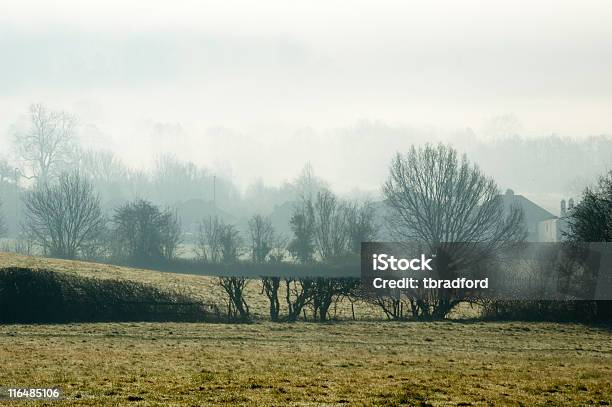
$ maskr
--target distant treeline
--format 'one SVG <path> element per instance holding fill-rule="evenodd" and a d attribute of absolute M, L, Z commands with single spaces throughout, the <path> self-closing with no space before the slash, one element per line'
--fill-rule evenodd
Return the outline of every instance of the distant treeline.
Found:
<path fill-rule="evenodd" d="M 26 121 L 17 123 L 11 130 L 12 147 L 9 155 L 0 156 L 0 198 L 4 204 L 2 209 L 10 235 L 14 237 L 20 233 L 19 225 L 23 217 L 23 205 L 20 198 L 21 193 L 39 183 L 56 179 L 60 173 L 77 170 L 89 180 L 100 195 L 102 210 L 109 215 L 115 207 L 138 198 L 144 199 L 161 206 L 168 206 L 177 212 L 186 231 L 193 232 L 198 220 L 205 216 L 220 216 L 226 222 L 243 223 L 253 214 L 272 214 L 276 208 L 299 200 L 304 193 L 314 192 L 328 185 L 325 180 L 315 175 L 315 169 L 306 164 L 301 174 L 287 174 L 287 182 L 275 187 L 258 180 L 242 191 L 228 173 L 222 173 L 167 154 L 156 157 L 151 171 L 133 168 L 108 150 L 92 150 L 78 143 L 76 122 L 77 118 L 64 111 L 57 111 L 40 104 L 31 105 Z M 612 138 L 608 136 L 593 136 L 578 138 L 561 137 L 553 135 L 532 138 L 509 132 L 493 138 L 477 137 L 473 132 L 465 131 L 455 135 L 451 142 L 460 152 L 464 152 L 503 188 L 511 188 L 522 193 L 558 194 L 563 195 L 576 194 L 611 167 Z M 407 151 L 411 145 L 441 139 L 439 135 L 423 133 L 366 122 L 332 136 L 338 138 L 328 140 L 334 145 L 350 145 L 356 156 L 383 163 L 390 158 L 390 151 Z M 279 231 L 288 232 L 279 224 L 274 225 Z M 384 169 L 379 176 L 384 177 Z"/>

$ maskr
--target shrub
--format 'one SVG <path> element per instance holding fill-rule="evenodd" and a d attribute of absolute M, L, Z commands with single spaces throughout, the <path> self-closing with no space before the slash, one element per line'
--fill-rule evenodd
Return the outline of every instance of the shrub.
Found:
<path fill-rule="evenodd" d="M 59 273 L 46 270 L 35 270 L 24 268 L 0 268 L 0 323 L 52 323 L 77 322 L 163 321 L 200 322 L 219 320 L 219 313 L 216 307 L 196 301 L 189 297 L 180 293 L 165 290 L 139 282 L 120 280 L 109 280 L 81 277 L 65 273 Z"/>

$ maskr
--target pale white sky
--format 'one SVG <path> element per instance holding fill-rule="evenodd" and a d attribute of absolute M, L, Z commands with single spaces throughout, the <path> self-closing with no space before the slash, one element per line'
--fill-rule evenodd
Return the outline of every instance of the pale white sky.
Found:
<path fill-rule="evenodd" d="M 331 140 L 350 131 L 363 119 L 450 135 L 459 129 L 471 128 L 479 133 L 489 118 L 509 113 L 517 117 L 527 135 L 557 134 L 575 136 L 612 133 L 612 8 L 610 1 L 337 1 L 99 1 L 5 1 L 0 2 L 0 146 L 6 147 L 6 129 L 37 100 L 78 114 L 85 140 L 113 150 L 135 165 L 147 165 L 159 151 L 168 151 L 201 164 L 226 168 L 229 161 L 233 175 L 244 184 L 259 176 L 274 183 L 293 176 L 307 159 L 334 185 L 344 190 L 354 187 L 372 188 L 381 181 L 379 173 L 363 166 L 370 148 L 366 142 L 354 149 Z M 320 153 L 327 146 L 335 152 Z"/>

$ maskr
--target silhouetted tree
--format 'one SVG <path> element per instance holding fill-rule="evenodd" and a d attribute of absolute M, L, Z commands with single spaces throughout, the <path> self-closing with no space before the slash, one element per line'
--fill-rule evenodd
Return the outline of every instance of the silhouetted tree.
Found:
<path fill-rule="evenodd" d="M 587 242 L 612 242 L 612 171 L 605 176 L 600 177 L 597 187 L 585 189 L 582 199 L 571 211 L 569 215 L 568 230 L 564 233 L 564 237 L 569 241 L 571 246 L 567 251 L 580 258 L 585 246 L 580 243 Z M 595 306 L 596 317 L 601 320 L 612 321 L 612 301 L 595 301 L 596 307 Z"/>
<path fill-rule="evenodd" d="M 244 291 L 247 286 L 248 282 L 247 278 L 236 276 L 226 276 L 222 277 L 219 277 L 218 283 L 225 291 L 228 296 L 227 307 L 228 305 L 228 315 L 231 320 L 247 321 L 250 317 L 250 310 L 244 296 Z"/>
<path fill-rule="evenodd" d="M 290 227 L 294 235 L 294 239 L 290 243 L 288 249 L 291 254 L 301 263 L 307 263 L 312 261 L 315 248 L 315 230 L 314 209 L 311 200 L 304 200 L 294 208 L 294 212 L 290 220 Z"/>
<path fill-rule="evenodd" d="M 570 214 L 568 224 L 568 230 L 563 234 L 568 240 L 578 242 L 608 242 L 612 241 L 612 171 L 606 177 L 600 177 L 597 188 L 588 188 L 584 191 L 581 202 L 574 207 Z"/>
<path fill-rule="evenodd" d="M 237 262 L 239 258 L 241 246 L 243 242 L 239 232 L 235 226 L 230 224 L 225 224 L 221 229 L 220 242 L 222 262 L 226 264 L 232 264 Z"/>
<path fill-rule="evenodd" d="M 33 191 L 28 192 L 24 197 L 26 221 L 24 226 L 26 234 L 48 254 L 55 257 L 66 258 L 75 258 L 90 242 L 94 240 L 102 233 L 105 223 L 100 206 L 100 200 L 89 182 L 81 177 L 77 172 L 61 174 L 57 182 L 50 184 L 41 184 Z"/>
<path fill-rule="evenodd" d="M 389 177 L 382 189 L 390 211 L 387 221 L 392 232 L 398 240 L 425 243 L 432 253 L 438 252 L 445 253 L 452 252 L 455 242 L 471 242 L 477 245 L 464 245 L 464 249 L 473 247 L 473 252 L 460 253 L 464 267 L 470 267 L 470 263 L 487 258 L 511 242 L 523 240 L 525 235 L 522 210 L 514 206 L 506 213 L 498 188 L 494 180 L 484 175 L 476 165 L 470 164 L 465 156 L 459 158 L 456 150 L 449 146 L 428 144 L 423 147 L 412 147 L 406 155 L 397 154 L 392 160 Z M 463 298 L 461 293 L 450 289 L 440 289 L 414 302 L 421 317 L 444 318 Z M 448 262 L 448 256 L 439 255 L 436 263 L 439 272 L 445 273 L 445 278 L 450 278 L 455 271 Z"/>
<path fill-rule="evenodd" d="M 164 260 L 169 260 L 174 257 L 181 241 L 181 230 L 179 221 L 176 215 L 168 209 L 162 210 L 146 200 L 139 200 L 122 205 L 116 209 L 113 219 L 115 242 L 115 252 L 119 257 L 123 257 L 130 261 L 138 263 L 149 263 Z"/>
<path fill-rule="evenodd" d="M 351 253 L 358 254 L 360 253 L 361 245 L 362 242 L 369 242 L 375 240 L 377 234 L 376 231 L 377 227 L 375 223 L 375 210 L 373 205 L 370 201 L 366 201 L 360 204 L 355 202 L 347 204 L 346 209 L 347 214 L 346 219 L 348 231 L 348 236 L 349 240 L 348 244 L 348 248 Z"/>

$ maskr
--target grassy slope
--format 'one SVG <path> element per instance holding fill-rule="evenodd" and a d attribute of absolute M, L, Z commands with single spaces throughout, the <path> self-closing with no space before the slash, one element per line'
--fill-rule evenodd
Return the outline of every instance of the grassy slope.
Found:
<path fill-rule="evenodd" d="M 216 283 L 218 277 L 163 272 L 88 262 L 53 259 L 35 256 L 28 256 L 11 253 L 0 252 L 0 267 L 17 266 L 35 268 L 44 268 L 55 271 L 70 273 L 88 277 L 134 280 L 180 291 L 208 303 L 214 303 L 221 307 L 225 307 L 224 302 L 225 295 L 222 289 Z M 265 319 L 269 315 L 267 298 L 262 294 L 260 282 L 254 279 L 247 287 L 246 297 L 252 313 Z M 366 304 L 358 303 L 355 305 L 356 315 L 359 319 L 379 319 L 384 318 L 381 310 Z M 349 301 L 344 301 L 336 310 L 338 318 L 351 319 L 351 314 Z"/>

